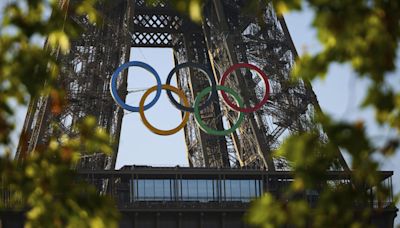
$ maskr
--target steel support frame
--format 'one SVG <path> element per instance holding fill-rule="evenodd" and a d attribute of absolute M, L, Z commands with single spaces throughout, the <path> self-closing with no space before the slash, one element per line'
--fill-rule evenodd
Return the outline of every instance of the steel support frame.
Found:
<path fill-rule="evenodd" d="M 103 154 L 86 155 L 82 150 L 82 161 L 77 168 L 84 169 L 114 169 L 124 111 L 116 105 L 109 94 L 109 79 L 114 70 L 121 64 L 129 61 L 130 47 L 173 47 L 176 64 L 189 61 L 201 63 L 211 68 L 217 80 L 230 65 L 240 62 L 249 62 L 258 66 L 269 75 L 272 93 L 268 104 L 260 111 L 247 115 L 244 124 L 234 134 L 224 137 L 209 136 L 201 131 L 192 116 L 185 130 L 185 138 L 188 150 L 188 159 L 191 167 L 243 167 L 273 170 L 289 170 L 291 165 L 283 158 L 273 157 L 271 153 L 288 134 L 317 128 L 312 121 L 314 110 L 319 108 L 318 103 L 309 83 L 300 81 L 297 85 L 289 84 L 289 73 L 297 54 L 283 18 L 274 14 L 271 5 L 264 5 L 264 14 L 262 19 L 254 15 L 247 15 L 242 12 L 243 2 L 238 0 L 230 1 L 220 0 L 206 1 L 203 24 L 195 24 L 185 17 L 170 9 L 164 1 L 156 1 L 152 8 L 145 5 L 143 0 L 131 1 L 118 0 L 97 5 L 104 19 L 104 23 L 98 27 L 91 26 L 85 17 L 68 15 L 84 29 L 82 36 L 72 42 L 72 49 L 68 55 L 59 57 L 62 67 L 59 82 L 60 87 L 64 89 L 67 103 L 62 113 L 52 113 L 50 96 L 36 97 L 31 101 L 16 155 L 16 159 L 23 159 L 27 153 L 46 145 L 50 137 L 57 137 L 66 134 L 72 137 L 77 134 L 71 127 L 87 115 L 96 116 L 99 125 L 105 128 L 113 137 L 114 154 L 108 157 Z M 239 91 L 248 107 L 257 102 L 263 92 L 256 79 L 246 79 L 249 71 L 239 71 L 234 72 L 236 80 L 228 85 Z M 194 69 L 178 71 L 177 78 L 179 87 L 184 90 L 192 104 L 198 92 L 209 85 L 202 74 Z M 223 117 L 231 114 L 219 100 L 202 112 L 203 119 L 209 126 L 219 129 L 223 128 Z M 127 94 L 127 84 L 126 77 L 121 77 L 118 86 L 121 98 L 125 98 Z M 339 160 L 343 169 L 349 169 L 339 151 Z M 321 138 L 327 138 L 321 130 Z"/>

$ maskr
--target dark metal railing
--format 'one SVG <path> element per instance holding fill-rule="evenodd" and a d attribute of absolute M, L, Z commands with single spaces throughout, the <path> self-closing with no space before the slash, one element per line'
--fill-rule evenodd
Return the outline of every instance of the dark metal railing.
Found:
<path fill-rule="evenodd" d="M 293 173 L 284 171 L 273 172 L 258 170 L 189 168 L 173 167 L 133 167 L 129 170 L 126 166 L 123 170 L 79 171 L 77 179 L 93 185 L 98 189 L 99 194 L 107 194 L 114 199 L 119 208 L 126 209 L 162 207 L 169 208 L 221 208 L 226 207 L 239 208 L 246 208 L 253 199 L 262 196 L 263 192 L 268 192 L 285 201 L 291 200 L 283 197 L 285 192 L 294 179 Z M 0 207 L 8 209 L 23 209 L 24 200 L 3 183 L 0 187 Z M 393 204 L 393 196 L 391 195 L 383 201 L 378 199 L 374 194 L 374 187 L 364 189 L 369 195 L 369 201 L 361 203 L 355 203 L 356 207 L 386 208 Z M 351 172 L 325 172 L 326 180 L 330 186 L 351 184 Z M 306 199 L 312 207 L 318 202 L 318 190 L 305 190 L 300 197 Z M 392 172 L 380 172 L 382 184 L 392 195 Z"/>

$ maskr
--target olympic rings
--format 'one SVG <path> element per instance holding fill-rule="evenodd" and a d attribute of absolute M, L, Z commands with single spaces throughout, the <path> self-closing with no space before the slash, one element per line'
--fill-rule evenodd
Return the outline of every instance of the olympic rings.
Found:
<path fill-rule="evenodd" d="M 194 107 L 195 119 L 200 128 L 205 132 L 212 135 L 224 136 L 232 133 L 240 126 L 244 119 L 244 115 L 243 112 L 240 112 L 238 119 L 236 122 L 230 129 L 221 131 L 215 130 L 209 127 L 203 122 L 201 118 L 199 104 L 201 99 L 208 93 L 212 90 L 212 87 L 208 87 L 199 93 L 195 100 Z M 243 105 L 243 102 L 239 95 L 232 89 L 227 87 L 218 85 L 216 90 L 219 90 L 227 92 L 231 94 L 236 100 L 240 107 L 244 106 Z"/>
<path fill-rule="evenodd" d="M 113 98 L 118 105 L 124 109 L 133 112 L 139 112 L 144 125 L 151 131 L 156 134 L 163 135 L 171 135 L 176 133 L 184 127 L 188 122 L 190 113 L 194 113 L 195 119 L 201 130 L 211 135 L 224 136 L 233 133 L 243 122 L 245 113 L 249 113 L 254 112 L 261 108 L 269 100 L 270 87 L 267 75 L 260 69 L 252 64 L 244 63 L 239 63 L 232 66 L 223 74 L 218 84 L 213 76 L 207 68 L 199 64 L 190 62 L 177 65 L 168 75 L 165 85 L 162 85 L 161 80 L 157 72 L 149 65 L 145 63 L 137 61 L 133 61 L 121 65 L 112 75 L 110 83 L 110 91 Z M 140 101 L 138 107 L 128 105 L 119 97 L 117 89 L 117 79 L 121 71 L 132 66 L 140 67 L 151 73 L 156 79 L 157 85 L 152 87 L 145 92 Z M 238 94 L 232 89 L 224 86 L 227 77 L 233 72 L 240 68 L 247 68 L 251 70 L 255 70 L 265 83 L 265 93 L 263 99 L 253 107 L 244 107 L 244 103 Z M 168 97 L 173 105 L 178 109 L 185 112 L 182 122 L 177 127 L 170 130 L 160 130 L 151 125 L 146 118 L 144 112 L 156 104 L 160 97 L 162 89 L 166 90 Z M 170 85 L 172 76 L 181 69 L 186 67 L 190 67 L 197 68 L 208 77 L 208 80 L 211 85 L 200 92 L 195 99 L 193 107 L 189 107 L 189 102 L 184 92 L 176 87 Z M 224 103 L 232 109 L 240 113 L 235 123 L 231 128 L 224 130 L 216 130 L 209 127 L 202 121 L 200 111 L 218 99 L 218 90 L 220 90 Z M 155 98 L 149 103 L 145 105 L 146 98 L 156 90 Z M 183 105 L 175 100 L 171 92 L 177 94 L 183 102 Z M 211 92 L 204 104 L 200 105 L 201 99 Z M 236 104 L 229 99 L 227 93 L 231 94 L 236 101 Z"/>
<path fill-rule="evenodd" d="M 259 109 L 268 101 L 269 97 L 270 89 L 269 85 L 268 78 L 264 72 L 257 67 L 253 65 L 246 63 L 239 63 L 230 67 L 223 75 L 220 80 L 219 84 L 223 86 L 225 83 L 227 76 L 228 76 L 235 70 L 241 68 L 248 68 L 256 71 L 261 77 L 265 84 L 265 94 L 262 100 L 252 108 L 245 108 L 239 107 L 233 103 L 228 99 L 228 97 L 224 91 L 221 91 L 221 94 L 225 103 L 234 110 L 246 113 L 249 113 L 257 111 Z"/>
<path fill-rule="evenodd" d="M 156 134 L 161 135 L 171 135 L 176 133 L 185 126 L 188 121 L 189 117 L 189 113 L 187 112 L 186 111 L 183 120 L 179 126 L 173 129 L 169 130 L 161 130 L 154 127 L 149 123 L 145 116 L 144 112 L 145 108 L 144 107 L 144 103 L 146 99 L 153 91 L 157 90 L 158 86 L 154 86 L 147 90 L 142 97 L 139 104 L 139 112 L 144 125 L 151 131 Z M 177 88 L 170 85 L 162 85 L 162 89 L 176 93 L 183 101 L 184 105 L 188 106 L 189 102 L 185 95 L 183 91 L 182 91 Z"/>
<path fill-rule="evenodd" d="M 174 73 L 178 72 L 181 69 L 186 67 L 190 67 L 197 68 L 203 73 L 207 76 L 212 88 L 211 93 L 211 94 L 205 102 L 205 103 L 198 108 L 202 110 L 212 103 L 214 99 L 218 96 L 216 86 L 216 81 L 215 79 L 207 68 L 200 64 L 189 62 L 186 63 L 180 64 L 175 67 L 169 74 L 166 81 L 166 85 L 170 85 L 171 80 Z M 194 113 L 194 109 L 193 107 L 189 107 L 183 106 L 176 101 L 172 95 L 171 91 L 167 90 L 167 93 L 168 97 L 172 103 L 175 107 L 182 111 L 190 112 Z"/>
<path fill-rule="evenodd" d="M 161 80 L 157 72 L 149 65 L 145 63 L 137 61 L 133 61 L 124 64 L 117 68 L 117 69 L 114 73 L 111 78 L 110 85 L 110 91 L 112 96 L 117 104 L 122 108 L 129 111 L 134 112 L 139 112 L 139 107 L 136 107 L 128 105 L 122 100 L 118 94 L 117 87 L 117 79 L 121 71 L 132 66 L 134 66 L 142 68 L 153 74 L 156 79 L 157 83 L 157 90 L 156 95 L 152 101 L 148 104 L 144 106 L 144 110 L 148 110 L 150 108 L 155 105 L 156 101 L 157 102 L 161 95 L 162 85 Z"/>

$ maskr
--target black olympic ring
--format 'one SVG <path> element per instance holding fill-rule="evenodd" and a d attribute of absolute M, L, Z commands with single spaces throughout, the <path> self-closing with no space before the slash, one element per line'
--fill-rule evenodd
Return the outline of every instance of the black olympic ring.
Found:
<path fill-rule="evenodd" d="M 174 68 L 171 71 L 168 76 L 166 81 L 166 85 L 170 85 L 171 81 L 173 75 L 181 69 L 187 67 L 198 68 L 201 72 L 207 76 L 208 80 L 210 83 L 212 88 L 211 93 L 207 99 L 204 103 L 204 104 L 199 107 L 199 110 L 202 110 L 212 103 L 218 96 L 217 88 L 217 84 L 215 79 L 208 69 L 204 66 L 200 64 L 191 62 L 187 62 L 178 65 Z M 187 107 L 182 105 L 178 102 L 177 102 L 173 96 L 171 91 L 170 90 L 166 90 L 167 95 L 172 104 L 179 110 L 193 113 L 195 108 L 191 107 Z"/>

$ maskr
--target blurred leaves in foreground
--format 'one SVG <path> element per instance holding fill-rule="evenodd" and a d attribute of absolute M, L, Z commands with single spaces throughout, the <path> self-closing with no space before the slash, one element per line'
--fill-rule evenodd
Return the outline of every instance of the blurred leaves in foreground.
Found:
<path fill-rule="evenodd" d="M 333 120 L 319 113 L 320 122 L 327 134 L 329 141 L 321 144 L 317 132 L 308 132 L 291 136 L 275 154 L 289 158 L 294 165 L 295 180 L 286 193 L 279 199 L 270 194 L 255 202 L 247 218 L 250 223 L 264 227 L 273 227 L 290 224 L 300 227 L 367 227 L 370 210 L 366 209 L 356 214 L 352 205 L 354 201 L 364 202 L 366 195 L 360 189 L 376 184 L 378 196 L 383 202 L 388 195 L 377 174 L 378 164 L 374 159 L 374 155 L 391 156 L 398 150 L 400 125 L 400 93 L 391 83 L 390 73 L 396 70 L 396 62 L 400 33 L 400 2 L 379 0 L 339 1 L 307 0 L 274 0 L 273 4 L 278 13 L 294 10 L 301 10 L 306 3 L 315 13 L 313 25 L 324 48 L 314 55 L 307 54 L 298 58 L 293 73 L 294 77 L 310 80 L 325 76 L 332 63 L 349 63 L 359 77 L 367 78 L 371 83 L 368 93 L 361 108 L 372 107 L 375 111 L 377 123 L 396 131 L 396 137 L 389 139 L 380 147 L 373 144 L 361 122 L 347 123 Z M 15 126 L 16 105 L 26 105 L 30 97 L 48 94 L 59 99 L 51 110 L 58 113 L 62 107 L 62 93 L 54 82 L 60 74 L 56 56 L 68 53 L 71 39 L 79 34 L 79 27 L 67 19 L 66 14 L 70 12 L 88 16 L 89 22 L 96 23 L 99 18 L 94 8 L 94 0 L 73 1 L 39 0 L 12 1 L 2 9 L 0 31 L 0 147 L 9 153 L 0 159 L 0 169 L 4 185 L 10 185 L 15 194 L 13 205 L 28 206 L 27 227 L 116 227 L 118 215 L 112 201 L 98 194 L 93 187 L 77 181 L 75 172 L 71 169 L 75 166 L 81 151 L 110 153 L 111 149 L 105 132 L 95 126 L 96 120 L 86 119 L 78 126 L 80 134 L 73 138 L 52 139 L 46 148 L 40 148 L 18 164 L 10 157 L 10 135 Z M 348 152 L 352 162 L 352 185 L 327 182 L 323 171 L 330 169 L 338 152 L 337 146 Z M 201 22 L 203 0 L 170 0 L 171 4 L 197 22 Z M 297 196 L 311 190 L 318 190 L 320 197 L 313 208 Z M 249 11 L 261 14 L 258 0 L 248 0 Z M 154 0 L 148 0 L 148 4 L 154 4 Z"/>
<path fill-rule="evenodd" d="M 372 211 L 370 194 L 366 189 L 375 186 L 375 195 L 380 202 L 389 202 L 390 189 L 382 183 L 377 170 L 379 166 L 371 157 L 376 149 L 368 141 L 363 128 L 356 124 L 338 123 L 326 119 L 321 120 L 330 139 L 329 143 L 322 143 L 319 139 L 319 134 L 315 132 L 309 132 L 292 136 L 288 138 L 276 153 L 276 155 L 283 156 L 293 162 L 294 179 L 290 186 L 279 198 L 268 193 L 260 200 L 256 201 L 246 217 L 251 224 L 259 225 L 263 227 L 277 227 L 289 224 L 298 227 L 372 227 L 370 218 Z M 347 151 L 352 158 L 352 167 L 351 182 L 336 181 L 329 178 L 326 171 L 331 170 L 338 153 L 337 146 Z M 304 196 L 318 193 L 318 200 L 311 206 Z M 379 212 L 384 210 L 383 205 L 374 209 Z"/>
<path fill-rule="evenodd" d="M 106 133 L 102 130 L 96 127 L 94 118 L 86 118 L 77 128 L 77 132 L 81 132 L 74 138 L 62 137 L 61 141 L 54 138 L 50 140 L 50 142 L 47 148 L 39 149 L 19 163 L 14 162 L 11 158 L 2 159 L 0 165 L 3 183 L 6 183 L 17 198 L 14 198 L 10 205 L 3 205 L 3 207 L 20 205 L 20 207 L 28 207 L 26 214 L 27 220 L 26 227 L 117 227 L 118 214 L 113 201 L 105 196 L 101 196 L 95 187 L 79 181 L 78 177 L 72 168 L 76 165 L 80 157 L 81 150 L 90 153 L 99 152 L 110 153 L 109 139 Z"/>
<path fill-rule="evenodd" d="M 105 196 L 101 196 L 94 187 L 79 181 L 74 169 L 82 151 L 89 153 L 111 153 L 110 139 L 107 133 L 96 125 L 97 120 L 89 117 L 74 127 L 78 133 L 75 137 L 62 136 L 58 138 L 52 138 L 47 146 L 37 149 L 20 161 L 15 161 L 10 154 L 11 147 L 10 135 L 16 125 L 14 117 L 18 105 L 26 105 L 30 97 L 35 97 L 48 94 L 53 98 L 51 111 L 56 114 L 63 108 L 63 92 L 57 86 L 55 82 L 59 73 L 59 67 L 56 56 L 68 53 L 70 46 L 70 39 L 79 35 L 79 29 L 77 25 L 66 19 L 67 12 L 87 15 L 93 24 L 97 21 L 97 13 L 93 8 L 94 1 L 90 0 L 76 2 L 68 1 L 60 1 L 31 0 L 27 1 L 11 1 L 1 10 L 0 43 L 0 145 L 5 155 L 0 158 L 0 169 L 3 187 L 13 194 L 9 205 L 0 205 L 5 208 L 18 206 L 22 209 L 27 209 L 26 216 L 26 227 L 117 227 L 119 215 L 113 201 Z"/>
<path fill-rule="evenodd" d="M 321 144 L 318 133 L 307 132 L 289 137 L 276 152 L 277 155 L 287 157 L 294 165 L 294 180 L 282 199 L 268 194 L 254 204 L 247 217 L 249 223 L 265 227 L 274 227 L 289 224 L 299 227 L 372 227 L 370 218 L 372 210 L 366 203 L 371 201 L 367 194 L 367 189 L 374 185 L 374 194 L 379 202 L 390 202 L 391 189 L 384 185 L 377 171 L 379 167 L 378 156 L 389 157 L 399 152 L 400 136 L 400 85 L 391 84 L 400 75 L 394 75 L 399 52 L 400 30 L 400 2 L 375 0 L 371 1 L 347 1 L 298 0 L 296 1 L 274 1 L 277 11 L 298 10 L 306 5 L 314 12 L 313 26 L 323 47 L 321 51 L 313 55 L 307 53 L 299 57 L 293 72 L 293 77 L 308 80 L 325 77 L 332 63 L 349 64 L 358 77 L 367 79 L 370 85 L 360 109 L 371 108 L 375 111 L 375 123 L 393 132 L 393 136 L 384 138 L 377 146 L 368 134 L 362 121 L 346 122 L 331 119 L 327 114 L 317 113 L 317 118 L 326 133 L 328 141 Z M 324 171 L 331 170 L 338 152 L 337 147 L 347 154 L 351 162 L 351 184 L 329 182 Z M 317 191 L 319 196 L 316 204 L 312 207 L 296 197 L 308 191 Z M 397 197 L 391 205 L 377 205 L 375 213 L 382 212 L 386 206 L 393 208 L 398 199 Z"/>

